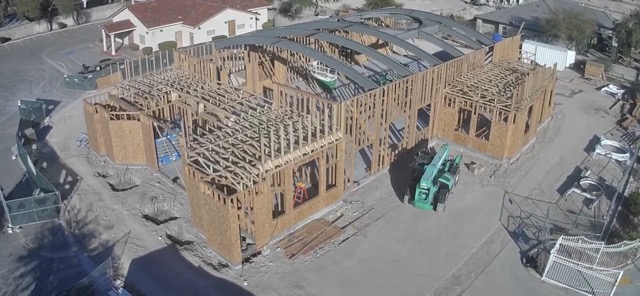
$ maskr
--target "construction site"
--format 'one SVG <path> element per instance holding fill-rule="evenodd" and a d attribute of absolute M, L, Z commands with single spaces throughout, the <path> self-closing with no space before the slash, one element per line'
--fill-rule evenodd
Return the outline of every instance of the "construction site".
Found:
<path fill-rule="evenodd" d="M 260 31 L 178 50 L 174 54 L 175 66 L 118 83 L 107 93 L 88 98 L 84 101 L 84 111 L 90 147 L 94 152 L 121 166 L 146 166 L 157 171 L 163 164 L 157 151 L 174 144 L 180 156 L 177 176 L 185 186 L 195 227 L 206 237 L 209 247 L 231 264 L 239 264 L 272 242 L 323 213 L 341 201 L 344 193 L 370 177 L 387 170 L 400 156 L 415 152 L 415 147 L 447 142 L 499 162 L 515 160 L 530 143 L 553 114 L 556 85 L 556 70 L 531 63 L 531 53 L 521 52 L 519 36 L 497 42 L 448 18 L 416 10 L 384 9 Z M 179 141 L 158 141 L 172 136 Z"/>

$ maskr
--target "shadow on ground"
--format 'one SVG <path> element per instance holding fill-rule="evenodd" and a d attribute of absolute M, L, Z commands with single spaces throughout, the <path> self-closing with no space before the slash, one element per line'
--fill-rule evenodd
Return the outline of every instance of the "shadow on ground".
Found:
<path fill-rule="evenodd" d="M 412 148 L 401 151 L 396 158 L 391 164 L 388 171 L 390 179 L 390 183 L 398 200 L 403 203 L 405 202 L 405 195 L 410 184 L 413 170 L 412 164 L 415 160 L 415 155 L 420 149 L 429 147 L 427 140 L 420 142 Z M 410 192 L 410 196 L 414 193 Z"/>
<path fill-rule="evenodd" d="M 3 268 L 7 268 L 6 272 L 0 280 L 0 295 L 91 295 L 97 289 L 104 290 L 111 287 L 113 270 L 113 263 L 117 261 L 122 249 L 120 241 L 110 242 L 101 240 L 101 233 L 96 230 L 95 226 L 100 224 L 99 218 L 95 216 L 91 210 L 82 211 L 69 206 L 65 211 L 63 219 L 23 226 L 22 231 L 4 235 L 0 242 L 0 261 Z M 101 231 L 105 228 L 101 224 Z"/>
<path fill-rule="evenodd" d="M 253 294 L 242 287 L 230 281 L 213 275 L 202 268 L 194 265 L 180 254 L 178 247 L 172 244 L 132 260 L 125 281 L 125 288 L 130 291 L 134 292 L 139 291 L 145 295 L 197 295 L 220 296 L 234 295 L 235 296 L 252 296 Z M 156 291 L 152 294 L 146 291 Z"/>
<path fill-rule="evenodd" d="M 596 135 L 594 135 L 589 141 L 583 150 L 587 155 L 591 155 L 595 150 L 596 146 L 600 143 L 600 136 Z"/>
<path fill-rule="evenodd" d="M 38 158 L 34 160 L 34 166 L 36 166 L 42 175 L 60 192 L 61 200 L 64 202 L 72 196 L 82 179 L 78 174 L 63 161 L 53 147 L 51 147 L 49 143 L 45 141 L 40 144 Z"/>
<path fill-rule="evenodd" d="M 582 177 L 583 171 L 580 167 L 576 166 L 572 172 L 568 175 L 567 176 L 564 182 L 556 189 L 556 193 L 557 193 L 561 196 L 563 196 L 567 191 L 573 187 L 575 183 L 579 181 Z"/>

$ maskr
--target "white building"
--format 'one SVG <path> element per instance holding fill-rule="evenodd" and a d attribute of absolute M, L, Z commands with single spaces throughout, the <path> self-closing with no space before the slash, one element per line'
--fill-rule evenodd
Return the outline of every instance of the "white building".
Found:
<path fill-rule="evenodd" d="M 254 31 L 262 28 L 262 24 L 268 21 L 268 10 L 271 6 L 267 0 L 153 0 L 129 5 L 112 18 L 112 22 L 100 28 L 103 40 L 103 51 L 114 55 L 121 44 L 135 43 L 141 48 L 150 47 L 158 51 L 158 44 L 167 41 L 175 41 L 178 47 L 182 47 L 210 41 L 217 36 L 225 36 L 229 37 Z M 115 44 L 110 49 L 108 44 Z"/>

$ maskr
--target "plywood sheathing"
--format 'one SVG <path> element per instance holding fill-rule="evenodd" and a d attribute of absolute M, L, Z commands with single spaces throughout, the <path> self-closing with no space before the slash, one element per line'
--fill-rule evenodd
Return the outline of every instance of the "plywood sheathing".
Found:
<path fill-rule="evenodd" d="M 520 49 L 522 41 L 521 39 L 521 35 L 518 35 L 505 39 L 495 44 L 492 48 L 493 62 L 516 62 L 523 58 L 527 59 L 531 59 L 531 55 L 527 54 L 526 56 L 522 53 Z"/>
<path fill-rule="evenodd" d="M 122 75 L 122 74 L 118 69 L 117 71 L 111 74 L 96 79 L 97 88 L 100 89 L 106 89 L 115 85 L 123 80 Z"/>
<path fill-rule="evenodd" d="M 447 119 L 442 121 L 437 132 L 438 137 L 449 140 L 499 159 L 508 159 L 516 156 L 535 136 L 538 127 L 550 117 L 553 107 L 553 101 L 556 79 L 556 73 L 554 68 L 543 68 L 518 62 L 510 62 L 498 61 L 464 75 L 449 84 L 445 92 L 444 100 L 440 102 L 438 114 Z M 478 115 L 491 120 L 490 129 L 486 138 L 476 137 Z M 459 121 L 459 110 L 466 110 L 471 114 L 469 130 L 465 132 L 460 130 Z M 529 122 L 529 128 L 525 134 L 527 122 Z M 530 109 L 532 115 L 528 117 Z"/>
<path fill-rule="evenodd" d="M 606 81 L 605 71 L 605 67 L 604 64 L 592 61 L 587 61 L 585 65 L 584 73 L 583 77 L 600 81 Z"/>
<path fill-rule="evenodd" d="M 87 110 L 102 110 L 106 104 L 111 111 L 103 114 L 114 119 L 113 130 L 120 131 L 127 121 L 123 114 L 152 120 L 157 126 L 164 126 L 170 120 L 179 116 L 183 119 L 182 153 L 184 160 L 185 179 L 195 226 L 207 237 L 209 245 L 231 263 L 238 263 L 242 260 L 239 233 L 248 233 L 259 247 L 266 245 L 271 238 L 338 200 L 343 193 L 343 149 L 338 104 L 319 98 L 301 98 L 285 86 L 276 90 L 284 95 L 276 102 L 225 84 L 216 83 L 201 76 L 178 70 L 170 70 L 127 81 L 116 86 L 108 98 L 93 98 L 86 101 Z M 294 193 L 293 172 L 309 161 L 318 162 L 318 195 L 294 209 L 293 199 Z M 274 223 L 272 209 L 272 198 L 275 193 L 285 194 L 285 213 Z M 88 119 L 88 126 L 93 126 L 98 118 L 94 116 Z M 100 136 L 99 132 L 91 131 L 91 137 Z M 133 134 L 143 139 L 140 131 Z M 116 153 L 110 157 L 122 157 Z M 153 131 L 147 133 L 152 137 Z"/>
<path fill-rule="evenodd" d="M 84 101 L 84 110 L 86 126 L 91 148 L 99 155 L 109 158 L 113 162 L 118 165 L 134 165 L 147 166 L 154 169 L 158 169 L 155 153 L 155 144 L 153 140 L 152 123 L 151 119 L 138 112 L 127 112 L 117 106 L 108 95 L 101 95 L 97 98 L 91 98 Z"/>
<path fill-rule="evenodd" d="M 340 199 L 345 188 L 354 185 L 354 165 L 358 150 L 364 147 L 371 148 L 371 164 L 367 174 L 374 174 L 389 167 L 399 154 L 410 150 L 418 143 L 435 137 L 476 147 L 481 151 L 502 159 L 515 155 L 535 136 L 538 127 L 552 115 L 555 79 L 543 79 L 549 73 L 520 63 L 519 40 L 517 36 L 354 97 L 342 102 L 335 102 L 290 86 L 299 81 L 313 82 L 304 70 L 310 59 L 302 54 L 267 46 L 242 46 L 217 51 L 209 44 L 176 51 L 176 69 L 119 84 L 113 91 L 121 104 L 131 107 L 160 125 L 177 116 L 184 118 L 182 148 L 186 159 L 184 167 L 194 224 L 206 236 L 210 246 L 231 263 L 240 263 L 243 255 L 240 249 L 240 235 L 251 235 L 258 248 L 266 245 L 270 240 Z M 465 99 L 453 90 L 464 80 L 474 85 L 469 73 L 504 77 L 503 70 L 516 68 L 526 73 L 520 83 L 507 77 L 498 85 L 511 84 L 511 90 L 501 90 L 492 102 L 486 95 L 481 101 L 477 92 Z M 491 119 L 502 122 L 493 124 L 490 140 L 486 143 L 456 134 L 457 110 L 461 107 L 492 114 Z M 317 163 L 319 195 L 294 208 L 294 172 L 310 162 Z M 405 121 L 402 140 L 394 144 L 389 143 L 390 125 L 398 121 Z M 297 42 L 308 44 L 330 55 L 340 54 L 324 43 L 298 37 Z M 427 105 L 431 107 L 430 119 L 427 127 L 418 125 L 418 112 Z M 275 196 L 284 196 L 284 213 L 276 217 L 272 211 Z M 247 80 L 241 88 L 230 86 L 232 75 L 241 73 Z M 370 44 L 378 41 L 342 32 L 333 32 Z M 93 116 L 92 133 L 102 135 L 98 122 L 106 117 Z M 356 59 L 343 56 L 333 56 L 345 63 L 357 63 Z M 90 105 L 85 112 L 99 114 L 102 107 Z M 108 150 L 110 146 L 96 141 L 98 149 Z M 109 143 L 111 132 L 101 138 L 103 143 Z M 510 99 L 511 103 L 502 107 L 497 103 Z M 477 88 L 494 96 L 496 91 Z"/>

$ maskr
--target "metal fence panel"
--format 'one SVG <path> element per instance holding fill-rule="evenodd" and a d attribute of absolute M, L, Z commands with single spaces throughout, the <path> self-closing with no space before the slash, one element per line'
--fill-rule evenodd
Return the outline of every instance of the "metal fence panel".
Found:
<path fill-rule="evenodd" d="M 59 295 L 72 296 L 108 296 L 108 289 L 111 288 L 113 279 L 113 268 L 112 259 L 108 258 L 87 276 L 70 287 L 59 293 Z"/>
<path fill-rule="evenodd" d="M 32 196 L 14 200 L 5 201 L 6 208 L 8 216 L 12 225 L 17 226 L 58 219 L 61 213 L 61 200 L 58 191 L 45 194 Z"/>
<path fill-rule="evenodd" d="M 97 85 L 96 80 L 98 77 L 93 74 L 68 74 L 63 76 L 63 83 L 65 88 L 71 90 L 85 91 L 89 91 L 97 89 Z"/>
<path fill-rule="evenodd" d="M 546 266 L 542 279 L 548 282 L 563 286 L 586 295 L 600 296 L 613 295 L 618 282 L 624 270 L 632 265 L 638 257 L 640 240 L 612 245 L 605 245 L 604 242 L 591 240 L 584 237 L 569 237 L 561 236 L 552 250 L 550 258 Z"/>

